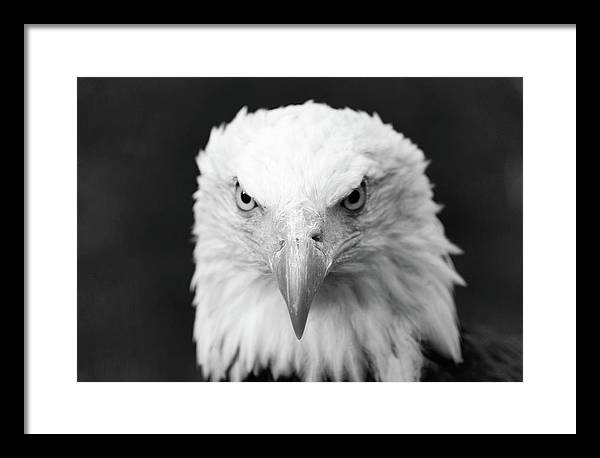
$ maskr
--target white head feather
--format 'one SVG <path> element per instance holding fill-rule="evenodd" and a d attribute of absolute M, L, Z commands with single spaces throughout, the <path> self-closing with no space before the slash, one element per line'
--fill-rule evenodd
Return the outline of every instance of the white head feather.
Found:
<path fill-rule="evenodd" d="M 427 164 L 421 150 L 377 116 L 348 109 L 338 110 L 310 101 L 304 104 L 248 113 L 244 107 L 228 125 L 213 129 L 206 148 L 196 158 L 200 171 L 194 207 L 195 271 L 192 281 L 196 311 L 194 335 L 197 345 L 197 363 L 211 380 L 239 380 L 253 372 L 270 369 L 274 377 L 295 375 L 305 380 L 363 380 L 368 372 L 377 380 L 418 381 L 422 364 L 421 343 L 426 340 L 445 355 L 460 361 L 460 346 L 452 293 L 453 285 L 462 283 L 448 256 L 460 251 L 446 239 L 442 225 L 435 215 L 440 208 L 433 202 L 430 182 L 424 172 Z M 365 210 L 351 220 L 353 227 L 362 233 L 361 239 L 328 274 L 313 301 L 303 339 L 298 341 L 292 330 L 286 304 L 263 256 L 265 226 L 260 212 L 250 219 L 236 207 L 234 192 L 237 179 L 247 193 L 272 214 L 289 205 L 302 206 L 305 201 L 322 210 L 338 208 L 340 201 L 366 178 L 369 183 Z"/>

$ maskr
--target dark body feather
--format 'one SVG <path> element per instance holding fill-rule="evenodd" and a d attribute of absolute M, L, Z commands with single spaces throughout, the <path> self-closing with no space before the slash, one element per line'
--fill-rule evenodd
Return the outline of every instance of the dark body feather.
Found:
<path fill-rule="evenodd" d="M 427 349 L 425 351 L 428 362 L 422 373 L 421 381 L 438 382 L 442 381 L 469 382 L 479 381 L 484 382 L 522 382 L 522 342 L 520 338 L 499 336 L 486 330 L 479 330 L 472 332 L 462 330 L 461 342 L 463 362 L 457 365 L 451 361 L 441 358 Z"/>

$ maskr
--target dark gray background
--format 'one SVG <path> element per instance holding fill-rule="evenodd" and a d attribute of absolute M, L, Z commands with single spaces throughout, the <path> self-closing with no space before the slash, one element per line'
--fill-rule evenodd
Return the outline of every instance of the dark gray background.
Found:
<path fill-rule="evenodd" d="M 432 162 L 427 173 L 435 185 L 435 199 L 446 206 L 440 216 L 450 239 L 463 248 L 466 254 L 454 258 L 457 268 L 469 285 L 456 290 L 458 314 L 465 327 L 522 340 L 522 78 L 172 78 L 78 78 L 78 381 L 173 381 L 200 380 L 195 367 L 195 349 L 192 341 L 193 311 L 189 289 L 193 266 L 190 233 L 192 222 L 192 195 L 196 188 L 195 154 L 206 144 L 211 127 L 230 120 L 243 104 L 251 110 L 304 102 L 309 99 L 339 107 L 345 106 L 377 113 L 418 144 Z"/>

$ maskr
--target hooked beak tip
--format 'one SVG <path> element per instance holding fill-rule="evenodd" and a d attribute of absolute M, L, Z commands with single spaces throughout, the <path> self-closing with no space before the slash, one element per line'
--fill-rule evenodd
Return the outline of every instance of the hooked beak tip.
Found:
<path fill-rule="evenodd" d="M 308 307 L 306 313 L 304 317 L 300 317 L 298 316 L 294 317 L 290 311 L 290 314 L 293 329 L 298 341 L 302 339 L 306 325 L 308 317 Z"/>
<path fill-rule="evenodd" d="M 302 338 L 304 332 L 303 328 L 302 330 L 298 329 L 295 328 L 294 331 L 298 341 L 300 341 Z"/>

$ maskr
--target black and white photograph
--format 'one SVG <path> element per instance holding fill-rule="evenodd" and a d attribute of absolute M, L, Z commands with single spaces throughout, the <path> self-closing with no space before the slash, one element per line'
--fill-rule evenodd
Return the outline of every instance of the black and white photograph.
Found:
<path fill-rule="evenodd" d="M 24 24 L 24 226 L 24 434 L 148 434 L 355 434 L 576 433 L 576 25 L 367 25 Z"/>
<path fill-rule="evenodd" d="M 512 78 L 78 78 L 78 381 L 264 381 L 275 380 L 324 381 L 522 381 L 522 79 Z"/>

